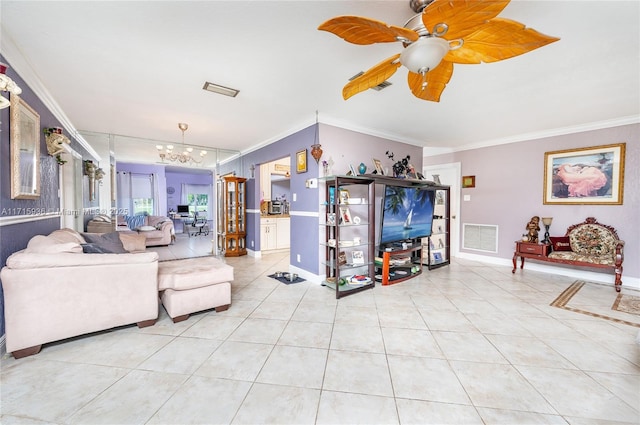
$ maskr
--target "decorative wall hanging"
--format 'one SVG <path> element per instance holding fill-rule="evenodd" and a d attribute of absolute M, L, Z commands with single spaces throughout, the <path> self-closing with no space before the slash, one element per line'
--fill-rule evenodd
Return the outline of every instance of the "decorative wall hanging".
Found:
<path fill-rule="evenodd" d="M 44 130 L 45 138 L 48 154 L 55 157 L 58 164 L 62 165 L 68 162 L 62 159 L 61 154 L 65 152 L 64 144 L 70 144 L 70 140 L 62 134 L 63 129 L 59 127 L 52 127 L 50 128 L 45 128 Z"/>
<path fill-rule="evenodd" d="M 623 204 L 623 183 L 624 177 L 625 143 L 547 152 L 545 152 L 543 204 L 559 204 L 596 205 L 600 204 L 619 205 Z"/>
<path fill-rule="evenodd" d="M 307 172 L 307 149 L 299 150 L 296 154 L 296 172 L 299 173 L 303 173 Z"/>

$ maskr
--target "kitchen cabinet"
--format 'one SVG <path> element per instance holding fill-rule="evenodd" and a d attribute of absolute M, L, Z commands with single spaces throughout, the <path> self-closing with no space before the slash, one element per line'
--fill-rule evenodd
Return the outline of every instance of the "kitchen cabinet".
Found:
<path fill-rule="evenodd" d="M 280 249 L 290 249 L 290 217 L 270 217 L 268 218 L 261 218 L 260 225 L 260 232 L 261 236 L 260 243 L 261 251 Z"/>

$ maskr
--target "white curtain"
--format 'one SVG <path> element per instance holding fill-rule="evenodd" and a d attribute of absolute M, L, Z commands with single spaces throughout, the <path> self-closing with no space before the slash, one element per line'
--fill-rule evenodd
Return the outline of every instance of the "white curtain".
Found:
<path fill-rule="evenodd" d="M 127 212 L 126 216 L 127 215 L 133 215 L 133 209 L 131 193 L 131 180 L 130 173 L 121 171 L 117 171 L 117 208 L 121 211 L 126 208 Z"/>
<path fill-rule="evenodd" d="M 127 215 L 134 215 L 134 210 L 133 199 L 139 198 L 146 199 L 153 198 L 153 215 L 158 215 L 159 207 L 159 200 L 158 180 L 156 174 L 142 174 L 118 171 L 117 174 L 117 204 L 118 208 L 125 208 L 129 211 Z"/>

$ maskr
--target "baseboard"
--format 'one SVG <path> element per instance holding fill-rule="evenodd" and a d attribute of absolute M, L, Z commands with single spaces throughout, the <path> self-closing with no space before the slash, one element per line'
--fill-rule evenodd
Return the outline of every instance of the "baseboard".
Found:
<path fill-rule="evenodd" d="M 306 280 L 311 282 L 321 284 L 322 280 L 321 276 L 318 275 L 310 272 L 301 268 L 290 265 L 289 268 L 290 268 L 290 272 L 298 274 L 299 277 L 306 279 Z"/>
<path fill-rule="evenodd" d="M 530 261 L 525 261 L 524 271 L 529 270 L 576 278 L 592 282 L 608 284 L 613 286 L 615 281 L 615 276 L 610 272 L 598 272 L 575 268 L 554 266 L 540 262 Z M 499 258 L 461 252 L 456 257 L 463 259 L 498 265 L 513 267 L 513 262 L 509 259 Z M 640 278 L 625 276 L 624 273 L 622 277 L 623 287 L 626 288 L 640 290 Z M 521 272 L 519 260 L 516 273 Z"/>

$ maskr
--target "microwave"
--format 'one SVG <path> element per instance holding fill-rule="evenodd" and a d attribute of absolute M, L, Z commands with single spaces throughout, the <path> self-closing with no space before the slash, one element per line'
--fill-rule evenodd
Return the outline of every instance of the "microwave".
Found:
<path fill-rule="evenodd" d="M 269 204 L 269 209 L 268 213 L 272 215 L 276 215 L 284 213 L 283 212 L 283 203 L 280 201 L 271 201 Z"/>

